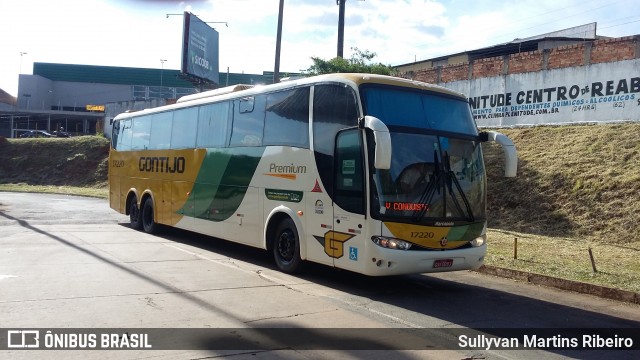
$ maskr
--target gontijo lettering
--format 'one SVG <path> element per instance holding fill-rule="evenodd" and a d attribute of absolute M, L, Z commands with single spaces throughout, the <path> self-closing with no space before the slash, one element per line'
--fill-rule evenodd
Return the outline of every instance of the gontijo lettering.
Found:
<path fill-rule="evenodd" d="M 186 164 L 185 166 L 186 161 L 184 157 L 140 157 L 139 162 L 139 170 L 146 172 L 174 173 L 184 173 Z"/>

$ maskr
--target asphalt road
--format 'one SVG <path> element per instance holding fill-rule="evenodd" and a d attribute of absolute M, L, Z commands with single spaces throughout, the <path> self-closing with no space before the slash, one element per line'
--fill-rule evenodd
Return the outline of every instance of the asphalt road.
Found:
<path fill-rule="evenodd" d="M 112 211 L 105 200 L 59 195 L 0 192 L 0 342 L 0 358 L 175 358 L 188 359 L 218 357 L 262 359 L 352 359 L 356 358 L 389 359 L 472 359 L 639 358 L 640 351 L 619 351 L 557 349 L 553 346 L 545 350 L 473 350 L 459 346 L 459 330 L 471 340 L 477 331 L 503 338 L 534 334 L 542 327 L 548 336 L 561 338 L 584 329 L 623 328 L 640 329 L 640 306 L 546 288 L 470 272 L 376 278 L 367 277 L 308 263 L 303 274 L 294 277 L 278 272 L 267 252 L 187 232 L 170 229 L 157 236 L 130 230 L 127 217 Z M 39 329 L 43 341 L 45 330 L 92 333 L 92 329 L 139 329 L 141 333 L 157 331 L 168 340 L 154 343 L 151 350 L 29 350 L 7 349 L 7 332 L 16 329 Z M 180 329 L 217 329 L 230 337 L 213 349 L 175 345 L 184 336 Z M 279 337 L 280 346 L 252 346 L 263 336 Z M 296 336 L 308 341 L 312 333 L 316 345 L 294 346 Z M 422 339 L 429 342 L 436 350 L 419 350 Z M 359 349 L 398 349 L 393 351 L 352 350 Z"/>

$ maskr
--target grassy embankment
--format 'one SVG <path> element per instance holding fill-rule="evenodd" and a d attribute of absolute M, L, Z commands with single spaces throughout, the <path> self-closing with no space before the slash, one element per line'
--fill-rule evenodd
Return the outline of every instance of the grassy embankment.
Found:
<path fill-rule="evenodd" d="M 500 130 L 513 139 L 519 151 L 519 169 L 517 178 L 503 178 L 502 153 L 498 145 L 484 144 L 488 179 L 489 252 L 486 264 L 640 292 L 640 153 L 640 123 L 611 125 L 544 127 Z M 98 137 L 80 137 L 68 139 L 36 139 L 0 140 L 0 190 L 19 191 L 42 191 L 106 197 L 107 160 L 108 144 L 106 139 Z M 598 272 L 593 273 L 588 251 L 591 247 Z M 513 243 L 516 237 L 518 244 L 518 258 L 514 259 Z"/>
<path fill-rule="evenodd" d="M 623 124 L 522 128 L 500 130 L 513 140 L 519 151 L 519 169 L 517 178 L 502 178 L 502 151 L 495 145 L 485 146 L 485 155 L 489 184 L 488 210 L 490 234 L 487 264 L 639 292 L 640 288 L 640 161 L 640 123 Z M 590 247 L 594 256 L 597 272 L 593 272 L 589 255 Z M 514 238 L 518 239 L 518 258 L 514 259 Z"/>
<path fill-rule="evenodd" d="M 0 139 L 0 190 L 9 191 L 40 192 L 71 194 L 106 198 L 108 194 L 107 188 L 108 158 L 108 140 L 102 137 L 92 136 L 81 136 L 83 137 L 66 138 Z"/>

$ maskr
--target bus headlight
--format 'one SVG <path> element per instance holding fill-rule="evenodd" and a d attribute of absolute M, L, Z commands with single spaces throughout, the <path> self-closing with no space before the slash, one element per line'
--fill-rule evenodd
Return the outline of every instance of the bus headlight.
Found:
<path fill-rule="evenodd" d="M 411 248 L 412 244 L 408 242 L 396 238 L 380 236 L 373 236 L 372 239 L 373 242 L 378 245 L 385 248 L 403 250 L 408 250 Z"/>
<path fill-rule="evenodd" d="M 486 234 L 484 234 L 472 240 L 470 243 L 472 247 L 478 247 L 483 245 L 486 241 Z"/>

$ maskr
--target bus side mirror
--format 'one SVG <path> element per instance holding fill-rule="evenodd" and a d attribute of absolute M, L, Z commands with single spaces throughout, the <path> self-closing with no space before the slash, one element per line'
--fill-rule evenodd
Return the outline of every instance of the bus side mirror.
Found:
<path fill-rule="evenodd" d="M 386 125 L 378 118 L 371 116 L 364 116 L 364 127 L 372 130 L 375 142 L 374 167 L 381 170 L 388 170 L 391 166 L 391 160 L 392 148 L 390 134 Z"/>
<path fill-rule="evenodd" d="M 517 172 L 517 151 L 513 142 L 505 135 L 501 133 L 493 131 L 489 131 L 485 132 L 480 132 L 480 141 L 484 142 L 489 141 L 494 141 L 499 144 L 502 148 L 504 153 L 505 159 L 505 177 L 515 177 Z"/>

